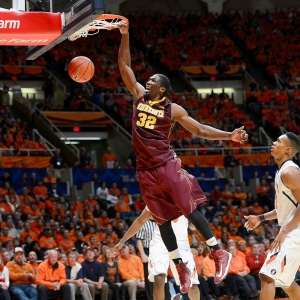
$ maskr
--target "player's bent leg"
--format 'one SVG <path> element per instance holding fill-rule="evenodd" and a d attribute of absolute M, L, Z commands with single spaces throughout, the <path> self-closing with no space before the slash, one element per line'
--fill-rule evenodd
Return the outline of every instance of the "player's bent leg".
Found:
<path fill-rule="evenodd" d="M 283 289 L 289 296 L 291 300 L 296 300 L 300 299 L 300 288 L 296 282 L 294 282 L 290 285 L 291 286 L 287 288 L 283 288 Z"/>
<path fill-rule="evenodd" d="M 192 287 L 188 293 L 188 296 L 190 300 L 199 300 L 200 298 L 200 292 L 197 284 L 193 284 Z"/>
<path fill-rule="evenodd" d="M 176 266 L 176 269 L 178 273 L 180 282 L 180 289 L 182 293 L 187 293 L 191 288 L 191 274 L 189 269 L 187 268 L 186 263 L 183 263 L 180 254 L 177 243 L 176 237 L 173 230 L 171 223 L 171 221 L 168 221 L 163 224 L 159 226 L 160 231 L 162 239 L 169 253 L 170 257 L 173 261 Z"/>
<path fill-rule="evenodd" d="M 154 283 L 153 292 L 154 300 L 164 300 L 165 298 L 165 291 L 164 293 L 165 285 L 165 279 L 166 275 L 164 274 L 160 274 L 155 276 L 154 277 Z"/>
<path fill-rule="evenodd" d="M 261 287 L 260 300 L 274 300 L 275 294 L 275 281 L 271 278 L 263 274 L 259 274 L 259 275 L 261 282 Z"/>
<path fill-rule="evenodd" d="M 211 248 L 213 258 L 215 262 L 216 268 L 216 273 L 214 282 L 217 284 L 221 282 L 227 276 L 232 256 L 230 253 L 221 249 L 220 248 L 211 230 L 208 222 L 205 217 L 201 213 L 201 212 L 196 209 L 187 217 L 188 219 L 196 228 L 204 238 L 207 244 Z"/>

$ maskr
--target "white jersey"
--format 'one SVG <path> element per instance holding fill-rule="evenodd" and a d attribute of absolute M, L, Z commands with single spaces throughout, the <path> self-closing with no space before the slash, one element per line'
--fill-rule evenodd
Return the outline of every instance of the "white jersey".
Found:
<path fill-rule="evenodd" d="M 181 284 L 180 283 L 179 276 L 176 269 L 174 262 L 170 259 L 168 251 L 161 237 L 159 228 L 157 224 L 156 224 L 150 244 L 150 248 L 148 264 L 149 275 L 148 277 L 151 282 L 153 282 L 156 275 L 163 274 L 167 275 L 169 265 L 173 274 L 177 285 Z M 182 260 L 187 263 L 187 267 L 190 271 L 191 277 L 191 284 L 199 284 L 197 272 L 195 262 L 190 247 L 188 237 L 188 220 L 184 216 L 180 216 L 180 217 L 170 222 L 176 237 L 179 252 Z"/>
<path fill-rule="evenodd" d="M 299 166 L 298 166 L 291 160 L 286 160 L 282 165 L 276 173 L 275 180 L 275 188 L 276 192 L 275 199 L 275 208 L 277 215 L 278 223 L 281 227 L 286 225 L 294 216 L 296 212 L 298 206 L 298 202 L 297 202 L 292 194 L 291 190 L 282 183 L 281 177 L 282 173 L 289 167 L 295 167 L 300 170 Z"/>
<path fill-rule="evenodd" d="M 186 242 L 188 248 L 190 248 L 189 242 L 188 239 L 188 232 L 187 234 L 188 226 L 188 219 L 182 215 L 178 218 L 174 220 L 171 221 L 172 228 L 176 236 L 176 238 L 177 242 L 181 244 L 181 245 Z M 152 240 L 156 243 L 160 243 L 164 244 L 162 240 L 159 228 L 157 224 L 156 223 L 155 229 L 153 233 L 153 237 Z"/>

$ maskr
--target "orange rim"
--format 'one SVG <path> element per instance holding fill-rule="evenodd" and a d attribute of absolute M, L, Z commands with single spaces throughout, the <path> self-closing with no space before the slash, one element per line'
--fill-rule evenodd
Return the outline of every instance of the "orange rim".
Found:
<path fill-rule="evenodd" d="M 127 25 L 128 21 L 129 20 L 125 17 L 120 15 L 112 14 L 103 14 L 101 15 L 94 20 L 106 20 L 121 19 L 125 21 Z"/>
<path fill-rule="evenodd" d="M 125 21 L 127 25 L 128 24 L 128 20 L 127 18 L 120 15 L 112 14 L 103 14 L 98 17 L 94 19 L 97 20 L 112 20 L 119 19 Z M 115 29 L 118 27 L 112 24 L 98 29 L 107 29 L 108 30 Z M 96 31 L 97 29 L 97 28 L 90 27 L 89 30 L 90 31 Z"/>

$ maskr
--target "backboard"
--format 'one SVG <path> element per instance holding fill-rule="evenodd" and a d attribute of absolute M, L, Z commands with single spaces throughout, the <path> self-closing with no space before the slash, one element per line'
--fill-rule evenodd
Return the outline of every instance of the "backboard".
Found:
<path fill-rule="evenodd" d="M 55 39 L 46 45 L 34 46 L 29 46 L 26 55 L 26 60 L 34 60 L 41 55 L 66 39 L 72 34 L 95 19 L 97 17 L 103 14 L 104 10 L 104 0 L 12 0 L 12 9 L 17 10 L 17 16 L 21 18 L 23 12 L 28 22 L 34 14 L 39 16 L 43 19 L 47 15 L 51 17 L 52 13 L 57 16 L 60 12 L 62 30 Z M 36 31 L 40 39 L 43 38 L 39 24 L 33 23 L 32 27 L 27 28 L 26 32 L 30 35 L 31 33 L 36 39 Z M 44 29 L 46 34 L 48 34 L 47 27 L 51 32 L 51 23 L 44 22 L 49 25 Z M 4 21 L 1 23 L 10 25 L 10 20 L 2 20 Z M 11 31 L 13 37 L 15 32 Z"/>
<path fill-rule="evenodd" d="M 26 54 L 26 60 L 34 60 L 41 55 L 55 46 L 68 38 L 72 34 L 81 28 L 86 25 L 104 12 L 104 0 L 26 0 L 26 11 L 41 11 L 55 13 L 60 13 L 62 21 L 62 34 L 57 38 L 53 41 L 47 45 L 43 46 L 34 46 L 28 47 L 28 50 Z"/>

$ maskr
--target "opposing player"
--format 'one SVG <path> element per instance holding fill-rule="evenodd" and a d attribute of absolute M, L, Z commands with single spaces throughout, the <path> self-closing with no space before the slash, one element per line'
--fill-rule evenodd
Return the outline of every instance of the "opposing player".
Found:
<path fill-rule="evenodd" d="M 300 264 L 300 191 L 300 169 L 292 160 L 293 156 L 300 150 L 300 140 L 298 136 L 290 132 L 288 132 L 277 139 L 273 144 L 271 150 L 271 154 L 276 158 L 279 169 L 276 173 L 275 180 L 275 187 L 276 191 L 275 200 L 275 209 L 267 213 L 257 216 L 252 215 L 244 217 L 249 220 L 245 223 L 245 227 L 249 230 L 251 230 L 258 226 L 262 221 L 276 219 L 281 227 L 280 232 L 272 244 L 265 262 L 260 271 L 261 288 L 260 300 L 273 300 L 275 295 L 275 286 L 282 287 L 292 300 L 296 300 L 300 299 L 300 288 L 294 281 L 295 275 Z"/>
<path fill-rule="evenodd" d="M 156 226 L 153 234 L 153 238 L 150 243 L 149 255 L 148 260 L 149 280 L 154 283 L 153 295 L 155 300 L 164 300 L 164 288 L 165 280 L 168 270 L 169 264 L 177 284 L 179 286 L 179 277 L 175 266 L 173 262 L 170 258 L 167 250 L 162 240 L 158 226 Z M 199 282 L 198 280 L 198 276 L 193 256 L 190 249 L 187 230 L 188 230 L 188 220 L 183 216 L 171 221 L 171 226 L 176 234 L 176 238 L 178 243 L 180 255 L 187 263 L 187 267 L 191 274 L 191 279 L 192 287 L 188 293 L 189 299 L 192 300 L 199 300 L 200 294 L 198 287 Z M 132 224 L 120 241 L 114 248 L 113 251 L 120 250 L 125 242 L 130 238 L 135 235 L 138 231 L 147 221 L 151 217 L 151 213 L 146 206 L 141 214 Z"/>
<path fill-rule="evenodd" d="M 206 139 L 232 140 L 243 144 L 247 139 L 247 135 L 242 127 L 231 132 L 222 131 L 200 123 L 188 116 L 186 110 L 180 106 L 172 103 L 166 96 L 170 89 L 170 83 L 167 77 L 161 74 L 151 76 L 145 88 L 137 82 L 131 66 L 128 25 L 123 25 L 119 28 L 122 35 L 118 58 L 119 69 L 125 85 L 134 97 L 132 127 L 133 144 L 135 153 L 137 157 L 137 173 L 142 194 L 148 207 L 159 227 L 162 238 L 176 266 L 180 280 L 181 290 L 184 294 L 190 289 L 191 283 L 188 269 L 181 259 L 177 245 L 176 238 L 170 222 L 183 214 L 197 229 L 205 239 L 212 252 L 216 265 L 216 273 L 215 282 L 219 283 L 226 277 L 232 254 L 220 249 L 205 217 L 196 209 L 198 205 L 207 200 L 197 181 L 194 177 L 181 168 L 181 163 L 170 146 L 169 134 L 177 121 L 185 128 L 194 134 Z"/>

